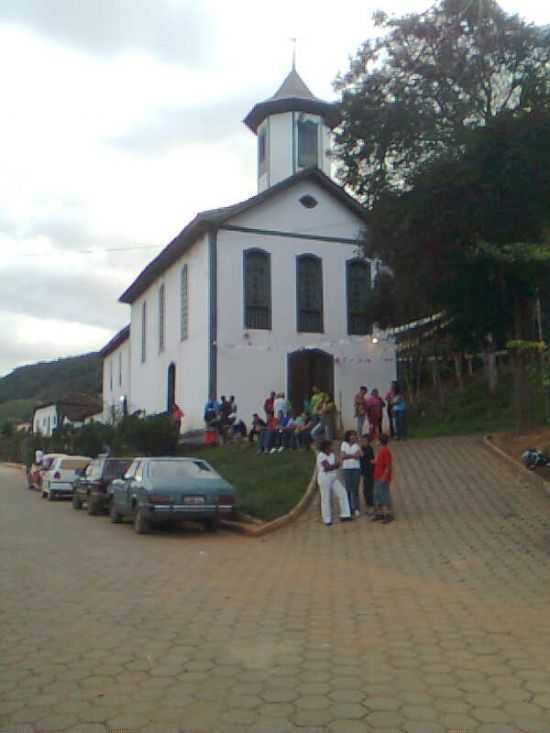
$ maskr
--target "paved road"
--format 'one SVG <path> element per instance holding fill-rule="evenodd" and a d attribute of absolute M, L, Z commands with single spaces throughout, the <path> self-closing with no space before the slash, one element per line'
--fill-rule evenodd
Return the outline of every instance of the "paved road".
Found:
<path fill-rule="evenodd" d="M 109 730 L 202 733 L 289 733 L 293 731 L 436 733 L 550 733 L 550 498 L 519 481 L 474 439 L 415 441 L 394 447 L 399 468 L 395 494 L 400 521 L 384 527 L 364 519 L 327 528 L 320 524 L 316 505 L 294 526 L 257 541 L 223 532 L 213 537 L 199 531 L 136 536 L 130 526 L 112 526 L 107 518 L 91 518 L 66 503 L 49 503 L 25 489 L 19 473 L 0 467 L 0 732 L 69 731 L 73 733 L 105 733 Z"/>

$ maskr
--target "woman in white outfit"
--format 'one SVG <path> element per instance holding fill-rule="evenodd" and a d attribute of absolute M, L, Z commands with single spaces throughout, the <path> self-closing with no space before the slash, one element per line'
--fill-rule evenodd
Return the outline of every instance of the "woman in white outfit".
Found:
<path fill-rule="evenodd" d="M 351 521 L 351 514 L 347 495 L 342 483 L 338 480 L 336 471 L 339 467 L 339 465 L 332 447 L 332 442 L 328 440 L 323 440 L 320 446 L 320 450 L 317 457 L 317 476 L 321 497 L 321 512 L 323 521 L 326 526 L 332 526 L 332 508 L 331 506 L 332 494 L 334 492 L 338 500 L 340 511 L 340 521 Z"/>

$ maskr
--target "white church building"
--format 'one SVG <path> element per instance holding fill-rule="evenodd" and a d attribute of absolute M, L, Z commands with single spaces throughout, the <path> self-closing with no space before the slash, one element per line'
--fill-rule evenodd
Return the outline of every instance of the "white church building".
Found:
<path fill-rule="evenodd" d="M 353 425 L 353 398 L 360 385 L 385 391 L 397 374 L 394 342 L 368 325 L 367 298 L 375 272 L 375 264 L 360 258 L 360 245 L 366 226 L 365 209 L 330 178 L 331 131 L 339 120 L 333 105 L 314 97 L 294 68 L 274 96 L 255 105 L 243 122 L 257 136 L 258 194 L 232 206 L 201 212 L 152 260 L 119 299 L 131 307 L 129 332 L 109 342 L 103 382 L 103 400 L 106 407 L 126 398 L 129 411 L 142 410 L 147 414 L 169 411 L 175 401 L 185 413 L 182 432 L 203 427 L 204 405 L 210 396 L 235 395 L 240 417 L 248 424 L 253 412 L 261 413 L 264 400 L 271 391 L 284 392 L 298 411 L 314 385 L 334 395 L 344 427 Z"/>

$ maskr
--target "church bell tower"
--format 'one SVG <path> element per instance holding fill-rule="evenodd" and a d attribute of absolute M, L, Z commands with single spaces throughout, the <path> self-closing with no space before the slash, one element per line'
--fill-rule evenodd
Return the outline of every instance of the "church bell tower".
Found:
<path fill-rule="evenodd" d="M 274 95 L 268 99 L 255 105 L 243 121 L 257 137 L 258 193 L 306 168 L 316 167 L 330 176 L 330 156 L 331 131 L 338 123 L 338 114 L 335 106 L 314 96 L 293 66 L 290 72 Z"/>

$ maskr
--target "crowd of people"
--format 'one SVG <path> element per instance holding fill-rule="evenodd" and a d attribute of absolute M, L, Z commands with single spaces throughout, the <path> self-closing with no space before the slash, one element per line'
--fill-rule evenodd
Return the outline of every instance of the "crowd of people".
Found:
<path fill-rule="evenodd" d="M 271 454 L 293 449 L 307 449 L 314 442 L 318 449 L 317 461 L 322 520 L 326 526 L 332 526 L 332 495 L 338 500 L 341 521 L 350 521 L 361 515 L 361 504 L 366 515 L 373 520 L 387 524 L 393 520 L 391 493 L 392 455 L 389 446 L 389 437 L 399 440 L 407 439 L 406 403 L 398 383 L 394 380 L 384 399 L 374 387 L 369 394 L 367 386 L 361 386 L 354 398 L 354 413 L 357 430 L 347 430 L 336 454 L 333 446 L 337 431 L 337 408 L 333 396 L 314 386 L 311 395 L 304 402 L 304 409 L 300 412 L 295 411 L 284 393 L 272 391 L 266 398 L 263 405 L 263 415 L 254 412 L 249 429 L 239 416 L 234 396 L 209 399 L 205 407 L 204 419 L 208 431 L 214 431 L 224 443 L 237 437 L 255 445 L 258 454 Z M 378 442 L 379 448 L 375 454 L 374 445 Z"/>

